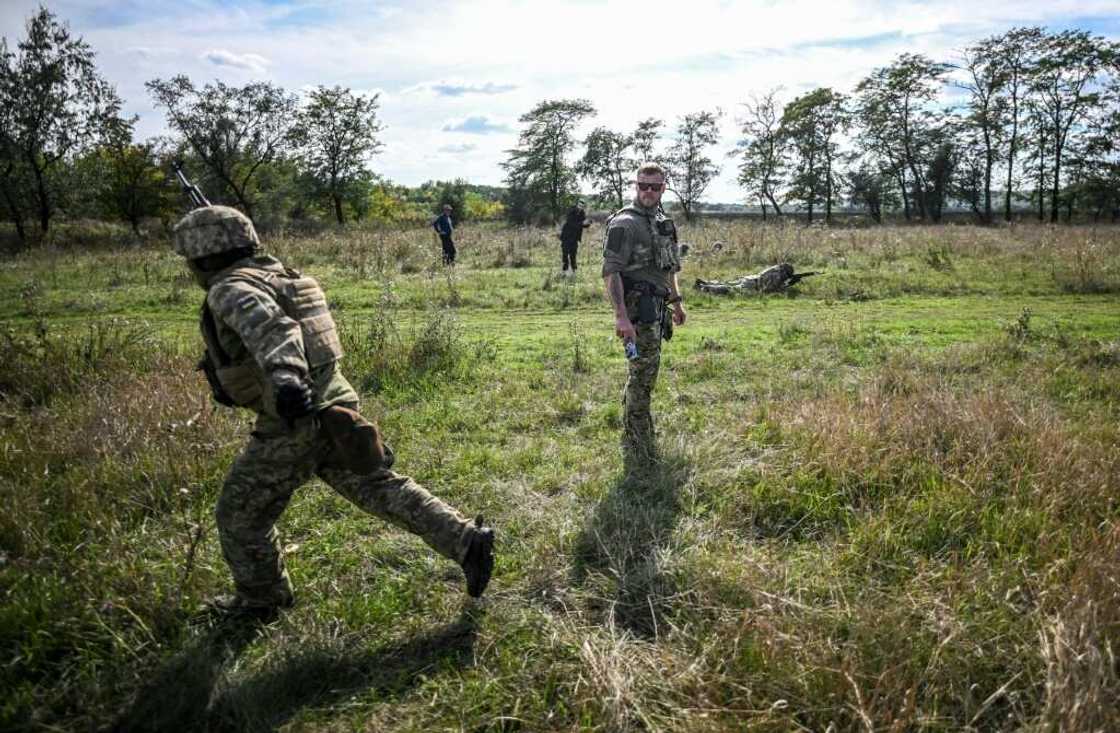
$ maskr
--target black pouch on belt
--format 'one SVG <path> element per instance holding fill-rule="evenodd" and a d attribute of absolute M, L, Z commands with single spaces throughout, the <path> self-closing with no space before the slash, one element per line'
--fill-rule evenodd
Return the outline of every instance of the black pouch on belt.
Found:
<path fill-rule="evenodd" d="M 647 292 L 643 292 L 640 296 L 638 304 L 638 319 L 640 323 L 646 324 L 655 323 L 660 320 L 660 301 L 661 299 Z"/>

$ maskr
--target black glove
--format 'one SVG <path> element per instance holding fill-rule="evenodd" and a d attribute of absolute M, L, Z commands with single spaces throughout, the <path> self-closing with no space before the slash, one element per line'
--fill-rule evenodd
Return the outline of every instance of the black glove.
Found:
<path fill-rule="evenodd" d="M 273 381 L 276 400 L 276 412 L 280 417 L 290 420 L 308 415 L 313 411 L 314 405 L 311 390 L 305 382 L 290 372 L 282 371 L 273 372 Z"/>

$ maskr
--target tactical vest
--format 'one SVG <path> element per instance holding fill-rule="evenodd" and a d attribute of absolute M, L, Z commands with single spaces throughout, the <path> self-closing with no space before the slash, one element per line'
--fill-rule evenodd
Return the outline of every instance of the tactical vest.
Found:
<path fill-rule="evenodd" d="M 231 271 L 225 278 L 245 281 L 269 293 L 284 313 L 300 326 L 306 360 L 310 372 L 341 360 L 343 353 L 337 330 L 321 288 L 315 279 L 289 268 L 280 273 L 253 267 L 242 267 Z M 207 301 L 203 301 L 200 320 L 201 330 L 206 346 L 206 357 L 214 374 L 204 369 L 218 384 L 210 384 L 217 400 L 223 401 L 218 393 L 220 389 L 233 405 L 253 408 L 263 395 L 265 375 L 253 357 L 249 355 L 235 361 L 222 347 L 214 317 Z"/>
<path fill-rule="evenodd" d="M 651 218 L 646 211 L 638 207 L 631 205 L 617 211 L 610 219 L 624 213 L 630 213 L 639 226 L 648 228 L 648 242 L 644 236 L 631 244 L 631 263 L 625 268 L 627 271 L 650 267 L 670 273 L 680 272 L 680 253 L 675 225 L 672 219 L 659 210 Z"/>

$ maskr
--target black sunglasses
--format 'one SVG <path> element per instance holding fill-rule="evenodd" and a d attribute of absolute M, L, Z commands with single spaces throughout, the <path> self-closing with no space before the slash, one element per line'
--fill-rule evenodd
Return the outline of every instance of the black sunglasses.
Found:
<path fill-rule="evenodd" d="M 651 183 L 637 182 L 637 186 L 639 190 L 644 191 L 655 191 L 653 192 L 661 191 L 664 185 L 663 183 Z"/>

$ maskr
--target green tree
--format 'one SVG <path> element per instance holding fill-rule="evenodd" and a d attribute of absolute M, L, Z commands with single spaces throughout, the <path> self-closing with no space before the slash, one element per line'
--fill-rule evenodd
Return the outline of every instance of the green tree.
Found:
<path fill-rule="evenodd" d="M 1113 64 L 1112 73 L 1103 93 L 1104 99 L 1089 123 L 1084 142 L 1086 160 L 1084 180 L 1080 191 L 1084 207 L 1090 211 L 1094 221 L 1099 221 L 1107 211 L 1112 222 L 1120 220 L 1120 64 Z"/>
<path fill-rule="evenodd" d="M 892 182 L 892 173 L 876 168 L 867 161 L 849 172 L 847 178 L 849 199 L 852 205 L 865 209 L 876 223 L 882 223 L 884 212 L 898 206 L 896 190 Z"/>
<path fill-rule="evenodd" d="M 1063 155 L 1077 125 L 1085 119 L 1100 102 L 1102 97 L 1095 85 L 1102 81 L 1099 77 L 1115 60 L 1116 51 L 1102 38 L 1093 36 L 1087 32 L 1071 30 L 1047 36 L 1043 40 L 1041 51 L 1033 76 L 1031 87 L 1038 101 L 1038 108 L 1045 118 L 1050 137 L 1052 174 L 1050 181 L 1050 222 L 1057 222 L 1060 201 Z"/>
<path fill-rule="evenodd" d="M 76 157 L 100 143 L 130 138 L 132 121 L 120 117 L 121 101 L 114 88 L 97 74 L 92 48 L 43 7 L 26 22 L 27 37 L 19 41 L 15 52 L 9 51 L 7 38 L 0 39 L 0 185 L 3 189 L 0 199 L 23 244 L 26 240 L 25 218 L 35 216 L 42 234 L 47 232 L 67 183 L 65 169 Z"/>
<path fill-rule="evenodd" d="M 944 211 L 953 188 L 954 177 L 959 161 L 959 152 L 952 125 L 946 124 L 933 133 L 933 151 L 924 171 L 924 179 L 926 183 L 924 206 L 931 220 L 936 223 L 941 222 Z"/>
<path fill-rule="evenodd" d="M 141 235 L 140 225 L 143 218 L 153 217 L 166 218 L 176 210 L 177 192 L 168 179 L 165 169 L 160 165 L 159 141 L 148 141 L 143 143 L 103 146 L 94 153 L 101 184 L 97 189 L 97 197 L 103 211 L 111 217 L 127 222 L 137 236 Z"/>
<path fill-rule="evenodd" d="M 746 115 L 740 120 L 742 137 L 732 154 L 742 158 L 739 169 L 738 182 L 747 192 L 748 198 L 757 198 L 765 220 L 768 206 L 772 206 L 778 217 L 782 215 L 780 199 L 783 195 L 788 157 L 782 135 L 776 100 L 779 90 L 773 89 L 759 97 L 752 97 L 751 101 L 745 103 Z"/>
<path fill-rule="evenodd" d="M 320 86 L 308 93 L 309 103 L 300 111 L 293 135 L 301 168 L 318 184 L 319 189 L 331 202 L 337 222 L 341 225 L 345 221 L 343 203 L 355 189 L 361 189 L 357 199 L 365 198 L 362 193 L 368 194 L 368 172 L 365 167 L 366 159 L 380 150 L 383 144 L 376 138 L 382 128 L 377 117 L 379 95 L 367 96 L 352 93 L 349 88 Z"/>
<path fill-rule="evenodd" d="M 576 187 L 576 173 L 566 159 L 575 148 L 575 129 L 586 118 L 594 115 L 596 110 L 588 100 L 580 99 L 543 100 L 533 110 L 521 116 L 520 121 L 525 126 L 520 134 L 518 148 L 508 151 L 509 157 L 503 165 L 510 188 L 519 191 L 511 199 L 510 213 L 516 216 L 525 215 L 539 208 L 543 208 L 553 223 L 561 215 L 566 195 Z"/>
<path fill-rule="evenodd" d="M 638 164 L 649 162 L 660 162 L 659 158 L 655 151 L 655 146 L 660 133 L 660 129 L 665 125 L 662 120 L 655 118 L 648 118 L 638 123 L 637 127 L 631 135 L 634 153 L 634 157 Z"/>
<path fill-rule="evenodd" d="M 966 121 L 960 121 L 956 142 L 956 163 L 954 167 L 950 190 L 951 197 L 969 205 L 979 222 L 986 223 L 991 222 L 990 197 L 991 174 L 988 165 L 988 148 L 980 130 Z"/>
<path fill-rule="evenodd" d="M 814 205 L 824 203 L 826 220 L 830 222 L 835 191 L 835 164 L 838 153 L 837 137 L 847 128 L 849 120 L 845 97 L 828 88 L 818 88 L 793 100 L 784 107 L 779 134 L 792 154 L 792 175 L 790 183 L 790 196 L 803 202 L 809 223 L 813 220 Z"/>
<path fill-rule="evenodd" d="M 0 104 L 0 204 L 4 219 L 12 223 L 16 231 L 18 240 L 21 245 L 27 242 L 26 218 L 32 206 L 30 195 L 30 184 L 31 178 L 21 155 L 14 136 L 7 131 L 14 130 L 15 109 L 11 106 Z M 5 52 L 0 38 L 0 56 Z"/>
<path fill-rule="evenodd" d="M 1012 79 L 1012 72 L 1006 65 L 1007 60 L 1001 52 L 1001 38 L 993 37 L 969 46 L 962 54 L 960 68 L 965 77 L 957 84 L 968 93 L 967 114 L 964 120 L 965 128 L 973 132 L 970 148 L 973 153 L 968 158 L 969 180 L 979 184 L 978 188 L 983 202 L 982 208 L 975 204 L 973 208 L 979 213 L 982 223 L 992 223 L 992 179 L 1011 111 L 1010 99 L 1003 92 Z"/>
<path fill-rule="evenodd" d="M 503 207 L 500 201 L 489 198 L 474 190 L 467 190 L 464 196 L 464 220 L 492 220 L 501 218 L 503 211 Z"/>
<path fill-rule="evenodd" d="M 1051 143 L 1054 133 L 1049 119 L 1037 98 L 1032 95 L 1027 98 L 1025 105 L 1024 137 L 1031 142 L 1024 157 L 1027 178 L 1032 184 L 1030 198 L 1037 211 L 1037 219 L 1040 223 L 1045 220 L 1045 211 L 1046 195 L 1052 175 L 1052 163 L 1048 157 L 1051 149 Z"/>
<path fill-rule="evenodd" d="M 297 114 L 297 98 L 276 85 L 266 82 L 253 82 L 239 88 L 217 81 L 198 89 L 186 76 L 179 75 L 167 80 L 156 79 L 145 83 L 156 105 L 165 109 L 169 126 L 181 135 L 216 183 L 221 198 L 230 199 L 252 219 L 258 198 L 262 168 L 286 155 L 291 146 L 293 127 Z"/>
<path fill-rule="evenodd" d="M 942 80 L 949 67 L 920 54 L 901 54 L 891 65 L 875 70 L 857 85 L 857 114 L 865 149 L 885 158 L 898 177 L 906 214 L 909 219 L 911 202 L 917 206 L 919 218 L 929 219 L 927 204 L 931 196 L 925 170 L 938 152 L 937 132 L 941 125 L 943 114 L 932 105 L 942 86 Z"/>
<path fill-rule="evenodd" d="M 382 180 L 375 183 L 369 195 L 368 215 L 370 219 L 379 222 L 398 222 L 409 218 L 413 206 L 406 201 L 406 192 L 402 187 L 395 185 L 388 181 Z"/>
<path fill-rule="evenodd" d="M 1012 215 L 1012 201 L 1016 184 L 1016 170 L 1020 148 L 1020 136 L 1025 108 L 1025 99 L 1029 91 L 1029 82 L 1035 66 L 1043 34 L 1042 29 L 1035 27 L 1023 27 L 1012 29 L 1001 35 L 982 43 L 985 51 L 995 57 L 989 62 L 1002 70 L 1003 83 L 1000 89 L 1000 98 L 1004 109 L 1002 137 L 1006 143 L 1006 152 L 1001 155 L 1005 169 L 1004 219 L 1010 223 Z"/>
<path fill-rule="evenodd" d="M 466 220 L 467 216 L 466 205 L 467 181 L 461 178 L 450 182 L 439 182 L 436 196 L 431 207 L 430 213 L 437 215 L 441 213 L 444 205 L 450 206 L 452 210 L 451 214 L 453 221 L 457 224 Z"/>
<path fill-rule="evenodd" d="M 668 152 L 666 159 L 669 170 L 670 189 L 679 200 L 687 221 L 692 219 L 695 207 L 710 183 L 720 171 L 706 152 L 707 148 L 719 142 L 717 122 L 720 115 L 718 111 L 703 111 L 686 115 L 678 123 L 675 139 Z"/>
<path fill-rule="evenodd" d="M 617 209 L 623 207 L 629 177 L 635 166 L 633 157 L 629 154 L 632 150 L 634 141 L 633 137 L 598 126 L 584 139 L 585 153 L 575 167 L 577 174 L 587 180 L 595 187 L 597 195 L 604 199 L 613 201 Z"/>

